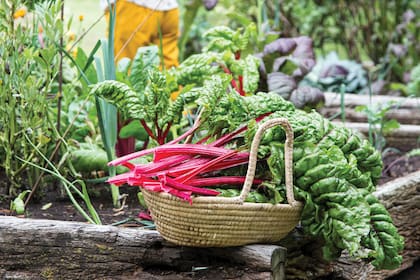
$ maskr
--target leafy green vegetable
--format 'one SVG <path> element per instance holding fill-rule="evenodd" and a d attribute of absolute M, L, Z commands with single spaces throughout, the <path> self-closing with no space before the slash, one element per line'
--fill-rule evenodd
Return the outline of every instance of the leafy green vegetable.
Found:
<path fill-rule="evenodd" d="M 246 50 L 251 38 L 256 35 L 256 28 L 255 24 L 248 25 L 242 35 L 242 29 L 235 30 L 235 31 L 225 26 L 218 26 L 211 29 L 207 31 L 204 35 L 204 37 L 208 38 L 209 42 L 205 50 L 205 51 L 209 51 L 224 52 L 227 50 L 233 53 L 240 51 Z"/>
<path fill-rule="evenodd" d="M 170 101 L 170 95 L 173 89 L 179 88 L 174 81 L 175 77 L 169 74 L 167 75 L 158 69 L 156 52 L 155 48 L 150 47 L 145 49 L 140 48 L 132 64 L 132 74 L 129 78 L 131 86 L 124 82 L 107 80 L 94 85 L 91 89 L 91 93 L 104 99 L 118 108 L 123 120 L 133 119 L 139 120 L 148 136 L 160 144 L 164 143 L 172 124 L 180 120 L 185 104 L 194 100 L 199 95 L 189 92 L 192 86 L 185 86 L 176 102 Z M 143 140 L 146 141 L 143 136 Z"/>
<path fill-rule="evenodd" d="M 338 257 L 344 249 L 351 255 L 368 259 L 379 269 L 391 269 L 400 264 L 398 255 L 402 248 L 403 241 L 396 231 L 391 229 L 392 223 L 385 228 L 379 223 L 371 222 L 376 213 L 372 210 L 371 194 L 375 188 L 375 184 L 381 174 L 382 164 L 380 155 L 363 136 L 356 132 L 332 123 L 315 112 L 308 113 L 295 109 L 292 104 L 274 93 L 260 93 L 247 97 L 235 96 L 228 93 L 218 96 L 217 100 L 205 99 L 209 104 L 200 103 L 206 107 L 211 118 L 206 121 L 206 127 L 215 127 L 229 129 L 248 125 L 248 130 L 244 139 L 248 146 L 257 128 L 257 123 L 253 119 L 258 116 L 265 115 L 261 122 L 271 118 L 286 117 L 292 125 L 295 135 L 294 166 L 294 179 L 296 196 L 305 202 L 301 220 L 305 232 L 310 235 L 321 237 L 324 241 L 323 253 L 326 260 L 332 260 Z M 275 182 L 277 186 L 284 183 L 284 159 L 283 150 L 285 135 L 281 128 L 275 127 L 266 132 L 260 145 L 259 158 L 265 161 L 270 171 L 268 177 L 266 171 L 257 171 L 256 177 Z M 386 221 L 390 221 L 389 215 L 383 207 L 380 212 Z M 216 130 L 208 130 L 211 135 Z"/>
<path fill-rule="evenodd" d="M 121 128 L 121 129 L 119 133 L 119 137 L 122 138 L 134 137 L 139 140 L 144 141 L 146 141 L 148 137 L 147 133 L 138 120 L 133 120 L 128 124 Z"/>
<path fill-rule="evenodd" d="M 147 80 L 148 76 L 144 74 L 149 71 L 153 71 L 159 64 L 158 46 L 148 46 L 139 48 L 133 61 L 131 66 L 132 70 L 131 75 L 128 77 L 131 83 L 134 91 L 138 92 L 142 92 L 145 88 L 147 84 Z"/>
<path fill-rule="evenodd" d="M 409 95 L 420 96 L 420 65 L 418 64 L 411 70 L 410 75 L 410 81 L 407 85 L 407 95 Z"/>
<path fill-rule="evenodd" d="M 363 238 L 363 245 L 371 250 L 369 257 L 373 259 L 372 264 L 376 267 L 390 269 L 394 269 L 400 266 L 403 258 L 398 253 L 403 250 L 404 244 L 403 238 L 399 235 L 395 226 L 393 225 L 392 220 L 384 206 L 372 195 L 367 195 L 366 201 L 369 203 L 372 228 L 368 235 Z"/>
<path fill-rule="evenodd" d="M 110 103 L 113 104 L 119 108 L 120 112 L 124 114 L 126 118 L 139 119 L 143 119 L 145 115 L 144 109 L 141 105 L 139 98 L 136 92 L 132 90 L 129 86 L 124 83 L 113 80 L 106 80 L 96 84 L 91 88 L 91 93 L 92 93 L 103 98 Z"/>

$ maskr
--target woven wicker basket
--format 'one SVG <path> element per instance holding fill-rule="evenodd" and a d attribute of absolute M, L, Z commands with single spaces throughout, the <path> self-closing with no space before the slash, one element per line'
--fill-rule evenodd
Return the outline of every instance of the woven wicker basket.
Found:
<path fill-rule="evenodd" d="M 218 247 L 239 246 L 254 243 L 268 243 L 278 241 L 294 228 L 299 222 L 302 208 L 302 204 L 294 199 L 293 190 L 292 158 L 293 144 L 293 132 L 287 120 L 283 118 L 278 118 L 267 121 L 260 126 L 253 140 L 250 152 L 250 156 L 246 178 L 241 194 L 237 197 L 208 197 L 202 196 L 193 198 L 192 205 L 178 198 L 166 193 L 153 192 L 142 189 L 146 203 L 155 222 L 156 228 L 165 239 L 179 245 L 198 247 Z M 255 172 L 258 148 L 263 132 L 276 125 L 280 125 L 286 130 L 285 157 L 287 204 L 251 203 L 243 202 L 250 190 Z"/>

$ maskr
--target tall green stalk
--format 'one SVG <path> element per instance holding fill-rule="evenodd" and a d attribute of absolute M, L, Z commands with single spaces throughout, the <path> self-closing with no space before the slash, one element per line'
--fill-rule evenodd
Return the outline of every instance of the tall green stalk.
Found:
<path fill-rule="evenodd" d="M 95 101 L 101 135 L 109 162 L 115 157 L 115 146 L 117 139 L 117 110 L 115 106 L 96 96 L 95 97 Z M 98 82 L 106 80 L 116 80 L 116 72 L 114 58 L 114 43 L 115 7 L 109 6 L 110 16 L 108 34 L 108 40 L 101 40 L 103 59 L 103 66 L 99 58 L 95 57 L 95 63 L 96 65 Z M 114 207 L 119 208 L 120 204 L 119 199 L 120 195 L 119 190 L 115 185 L 111 185 L 111 189 L 112 199 Z M 116 169 L 111 166 L 109 170 L 110 176 L 114 176 L 116 173 Z"/>
<path fill-rule="evenodd" d="M 189 33 L 196 17 L 199 9 L 202 5 L 202 2 L 199 0 L 189 0 L 185 2 L 183 9 L 182 26 L 183 31 L 178 42 L 179 52 L 179 60 L 182 61 L 184 60 L 186 44 L 187 44 L 188 40 Z"/>

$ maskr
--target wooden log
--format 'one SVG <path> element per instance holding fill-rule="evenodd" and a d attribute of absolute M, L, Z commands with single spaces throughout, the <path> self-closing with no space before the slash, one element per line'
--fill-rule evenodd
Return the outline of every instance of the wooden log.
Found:
<path fill-rule="evenodd" d="M 405 152 L 415 148 L 418 148 L 420 144 L 420 125 L 400 125 L 400 127 L 383 136 L 386 138 L 386 147 L 393 147 Z M 347 122 L 343 125 L 348 128 L 357 130 L 366 136 L 368 136 L 369 132 L 369 123 L 359 123 Z M 342 123 L 338 121 L 334 123 Z"/>
<path fill-rule="evenodd" d="M 401 97 L 385 95 L 374 95 L 370 97 L 369 95 L 345 94 L 344 97 L 344 102 L 346 106 L 351 107 L 357 107 L 355 106 L 374 104 L 376 105 L 381 104 L 385 104 L 389 102 L 395 102 L 398 104 L 398 108 L 405 109 L 403 108 L 415 109 L 420 107 L 420 97 Z M 324 92 L 325 100 L 324 107 L 341 107 L 341 94 L 329 92 Z"/>
<path fill-rule="evenodd" d="M 161 237 L 157 231 L 138 228 L 129 228 L 110 226 L 102 226 L 76 222 L 70 222 L 50 220 L 24 219 L 13 217 L 0 217 L 0 278 L 27 278 L 94 279 L 105 277 L 128 277 L 137 274 L 136 279 L 186 279 L 188 275 L 199 274 L 202 267 L 206 268 L 201 273 L 213 277 L 215 273 L 220 276 L 227 271 L 220 271 L 220 267 L 235 268 L 234 274 L 239 277 L 245 274 L 253 279 L 268 279 L 272 274 L 274 279 L 282 279 L 284 274 L 285 250 L 277 245 L 253 245 L 235 248 L 225 248 L 211 249 L 180 247 L 167 242 Z M 155 275 L 147 271 L 154 268 L 159 268 L 155 274 L 161 272 L 162 268 L 167 270 L 164 275 Z"/>
<path fill-rule="evenodd" d="M 399 123 L 404 124 L 420 125 L 420 98 L 411 98 L 387 96 L 376 95 L 371 98 L 367 95 L 346 94 L 344 95 L 345 115 L 345 120 L 348 122 L 367 122 L 367 117 L 365 113 L 355 111 L 356 106 L 368 105 L 371 104 L 376 106 L 382 104 L 386 104 L 391 101 L 396 103 L 395 108 L 389 110 L 386 115 L 386 119 L 396 119 Z M 320 113 L 324 116 L 328 118 L 335 116 L 334 119 L 341 119 L 341 95 L 336 93 L 324 93 L 325 101 L 324 107 L 320 109 Z"/>
<path fill-rule="evenodd" d="M 403 109 L 391 110 L 385 114 L 387 120 L 393 119 L 397 120 L 401 124 L 420 125 L 420 109 Z M 368 122 L 367 115 L 362 112 L 355 112 L 354 108 L 350 108 L 346 107 L 345 112 L 345 121 L 352 122 Z M 341 120 L 341 109 L 336 107 L 325 107 L 320 109 L 320 113 L 326 118 L 330 119 L 334 116 L 333 120 Z"/>
<path fill-rule="evenodd" d="M 286 267 L 286 279 L 314 279 L 325 277 L 344 279 L 382 279 L 394 275 L 411 266 L 419 259 L 420 253 L 420 212 L 420 171 L 419 171 L 379 187 L 375 194 L 387 208 L 405 241 L 402 267 L 392 271 L 375 271 L 372 266 L 360 261 L 355 261 L 344 255 L 332 264 L 322 261 L 320 248 L 322 243 L 304 236 L 300 228 L 296 229 L 277 245 L 252 245 L 234 248 L 197 248 L 179 247 L 165 241 L 156 231 L 137 228 L 127 228 L 111 226 L 101 226 L 82 223 L 46 220 L 23 219 L 12 217 L 0 217 L 0 279 L 38 279 L 42 278 L 59 279 L 150 279 L 190 279 L 196 276 L 200 279 L 268 279 L 283 275 L 285 251 L 282 246 L 286 247 L 288 252 Z M 277 273 L 272 277 L 273 271 Z"/>

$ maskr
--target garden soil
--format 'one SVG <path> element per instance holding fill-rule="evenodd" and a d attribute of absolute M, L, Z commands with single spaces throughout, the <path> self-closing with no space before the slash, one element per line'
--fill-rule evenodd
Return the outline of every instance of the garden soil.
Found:
<path fill-rule="evenodd" d="M 111 195 L 109 185 L 103 183 L 101 184 L 89 185 L 92 203 L 100 216 L 103 224 L 108 224 L 119 223 L 123 226 L 140 226 L 135 220 L 140 212 L 145 210 L 140 205 L 137 196 L 138 189 L 135 187 L 120 187 L 120 193 L 127 197 L 121 201 L 123 205 L 120 209 L 115 209 L 111 202 Z M 42 190 L 42 194 L 37 194 L 35 199 L 30 202 L 27 210 L 26 217 L 31 218 L 52 219 L 70 221 L 85 221 L 83 217 L 78 213 L 59 186 L 55 186 Z M 420 156 L 406 157 L 396 153 L 388 153 L 384 158 L 383 177 L 378 181 L 378 186 L 395 179 L 400 178 L 410 173 L 420 170 Z M 0 201 L 0 215 L 10 215 L 9 209 L 10 203 L 6 198 Z"/>
<path fill-rule="evenodd" d="M 111 193 L 108 185 L 103 183 L 89 186 L 92 202 L 100 217 L 103 223 L 108 225 L 112 224 L 124 227 L 141 227 L 143 225 L 138 217 L 139 213 L 146 211 L 140 205 L 137 196 L 138 189 L 135 187 L 120 187 L 120 193 L 126 197 L 121 201 L 123 205 L 120 209 L 115 209 L 111 202 Z M 24 217 L 30 218 L 85 222 L 85 219 L 80 215 L 67 198 L 59 186 L 54 186 L 42 191 L 42 195 L 38 194 L 30 203 Z M 378 187 L 385 183 L 395 179 L 400 178 L 410 173 L 420 170 L 420 156 L 408 157 L 398 154 L 388 153 L 384 158 L 384 170 L 383 175 L 379 182 Z M 174 272 L 169 271 L 159 268 L 155 268 L 148 271 L 149 275 L 153 275 L 157 277 L 156 279 L 192 279 L 190 274 L 177 273 L 175 278 L 170 278 L 175 276 Z M 224 275 L 230 279 L 245 279 L 243 274 L 238 276 L 239 272 L 247 274 L 242 270 L 229 271 L 222 269 L 222 271 L 212 270 L 219 275 Z M 6 198 L 0 201 L 0 216 L 5 215 L 13 215 L 9 210 L 10 202 Z M 402 275 L 403 279 L 411 279 L 412 274 L 410 272 L 406 278 Z M 207 277 L 202 278 L 197 275 L 194 279 L 212 279 Z M 416 265 L 414 269 L 417 269 L 417 274 L 419 265 Z M 5 178 L 0 180 L 4 182 Z"/>

